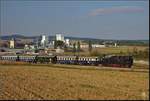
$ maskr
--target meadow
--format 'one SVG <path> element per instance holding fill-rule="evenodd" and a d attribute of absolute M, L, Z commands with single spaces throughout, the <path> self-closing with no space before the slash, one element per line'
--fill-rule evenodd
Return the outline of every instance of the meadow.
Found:
<path fill-rule="evenodd" d="M 121 46 L 117 47 L 111 47 L 97 48 L 93 48 L 91 52 L 88 51 L 88 48 L 81 49 L 83 50 L 79 52 L 76 52 L 75 55 L 88 56 L 103 56 L 104 54 L 107 55 L 119 55 L 117 54 L 122 55 L 131 55 L 135 58 L 133 59 L 140 60 L 144 60 L 148 61 L 149 59 L 149 46 Z M 74 53 L 72 52 L 67 52 L 63 53 L 63 55 L 73 55 Z"/>
<path fill-rule="evenodd" d="M 33 100 L 42 99 L 61 100 L 71 99 L 76 100 L 96 99 L 107 100 L 144 100 L 149 99 L 149 66 L 147 65 L 134 64 L 133 68 L 131 69 L 122 69 L 105 67 L 97 66 L 92 66 L 58 65 L 59 64 L 52 65 L 54 64 L 48 65 L 31 65 L 27 64 L 9 65 L 5 64 L 7 65 L 0 65 L 0 99 L 3 100 L 13 99 L 14 100 L 25 100 L 23 99 Z"/>

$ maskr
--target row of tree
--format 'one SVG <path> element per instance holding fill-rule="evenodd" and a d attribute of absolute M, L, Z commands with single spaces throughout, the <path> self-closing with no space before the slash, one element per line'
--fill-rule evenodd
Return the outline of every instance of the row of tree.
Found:
<path fill-rule="evenodd" d="M 77 44 L 75 43 L 73 44 L 73 53 L 74 53 L 74 56 L 76 54 L 76 51 L 78 54 L 79 55 L 79 52 L 81 51 L 80 42 L 78 41 Z M 88 44 L 88 48 L 90 53 L 91 53 L 92 50 L 92 44 L 90 40 Z M 77 46 L 76 46 L 77 45 Z"/>
<path fill-rule="evenodd" d="M 81 49 L 80 41 L 76 42 L 78 43 L 73 43 L 73 47 L 72 51 L 74 54 L 74 56 L 77 52 L 79 56 L 79 51 L 80 53 Z M 63 49 L 67 50 L 67 47 L 63 41 L 56 41 L 55 39 L 54 46 L 55 50 L 57 47 L 61 48 L 65 48 Z M 88 49 L 91 54 L 92 48 L 92 42 L 90 40 L 88 43 Z"/>

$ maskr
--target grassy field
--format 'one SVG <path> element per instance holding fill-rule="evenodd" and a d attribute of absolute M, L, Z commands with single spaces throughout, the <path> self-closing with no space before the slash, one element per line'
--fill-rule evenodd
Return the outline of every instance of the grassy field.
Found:
<path fill-rule="evenodd" d="M 96 51 L 97 51 L 102 54 L 111 54 L 115 53 L 113 54 L 123 52 L 125 53 L 129 51 L 132 52 L 133 52 L 134 48 L 135 48 L 139 51 L 143 51 L 147 48 L 149 47 L 147 46 L 122 46 L 118 47 L 112 47 L 98 48 L 94 48 L 91 50 Z M 85 56 L 89 55 L 88 49 L 85 48 L 84 50 L 83 48 L 83 52 L 80 52 L 80 55 L 87 55 Z M 63 54 L 68 55 L 72 54 L 72 52 L 66 52 Z"/>
<path fill-rule="evenodd" d="M 118 100 L 116 99 L 132 100 L 136 99 L 140 100 L 149 98 L 149 72 L 148 67 L 147 65 L 143 65 L 135 64 L 132 69 L 114 69 L 110 68 L 106 69 L 105 67 L 88 66 L 84 66 L 62 65 L 9 65 L 0 65 L 0 99 L 53 99 L 51 100 L 59 99 L 63 100 L 64 99 L 71 99 L 80 100 L 85 99 L 83 100 L 90 99 L 101 99 L 106 100 L 111 99 Z"/>

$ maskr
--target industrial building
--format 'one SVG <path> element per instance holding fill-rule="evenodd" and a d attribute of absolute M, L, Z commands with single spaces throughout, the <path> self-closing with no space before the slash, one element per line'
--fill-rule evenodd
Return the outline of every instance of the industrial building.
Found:
<path fill-rule="evenodd" d="M 14 48 L 15 46 L 15 42 L 13 38 L 10 40 L 10 48 Z"/>
<path fill-rule="evenodd" d="M 64 43 L 64 36 L 61 34 L 56 34 L 56 41 L 63 41 Z"/>

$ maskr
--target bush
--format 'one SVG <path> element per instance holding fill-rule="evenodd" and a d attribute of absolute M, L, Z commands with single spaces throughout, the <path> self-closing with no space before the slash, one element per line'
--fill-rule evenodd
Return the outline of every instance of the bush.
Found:
<path fill-rule="evenodd" d="M 135 53 L 135 51 L 131 54 L 137 59 L 146 59 L 147 60 L 148 59 L 149 61 L 149 49 L 147 48 L 143 51 L 140 50 L 139 52 L 138 49 Z"/>
<path fill-rule="evenodd" d="M 96 50 L 95 50 L 91 52 L 90 51 L 90 56 L 98 56 L 99 54 L 100 53 Z"/>

